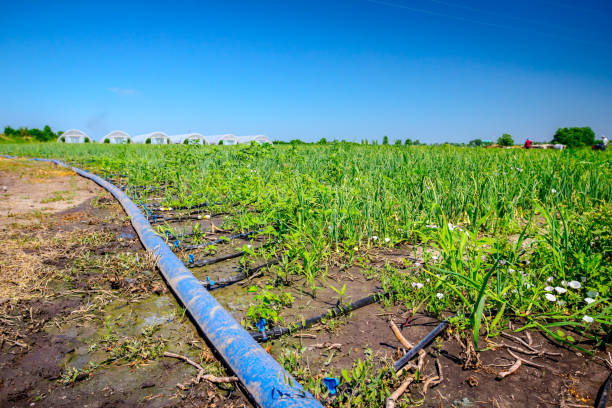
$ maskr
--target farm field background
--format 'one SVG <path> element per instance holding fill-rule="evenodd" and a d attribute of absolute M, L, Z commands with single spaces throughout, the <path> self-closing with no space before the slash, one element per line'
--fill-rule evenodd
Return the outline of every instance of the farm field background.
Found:
<path fill-rule="evenodd" d="M 346 143 L 318 145 L 205 146 L 65 145 L 51 143 L 32 145 L 1 145 L 2 154 L 30 157 L 56 158 L 106 177 L 127 190 L 184 262 L 225 254 L 227 245 L 243 252 L 236 265 L 248 268 L 266 265 L 247 285 L 226 287 L 218 292 L 219 299 L 250 330 L 256 331 L 264 318 L 266 329 L 298 322 L 339 302 L 343 305 L 374 292 L 383 292 L 382 308 L 407 317 L 421 316 L 432 321 L 450 319 L 451 329 L 469 349 L 489 350 L 503 330 L 515 333 L 533 332 L 569 349 L 590 357 L 606 349 L 612 335 L 612 311 L 610 300 L 612 207 L 610 153 L 585 150 L 556 151 L 415 146 L 364 146 Z M 398 378 L 384 376 L 391 357 L 365 351 L 351 359 L 334 360 L 334 356 L 309 364 L 299 360 L 303 345 L 281 340 L 272 344 L 271 352 L 318 397 L 335 406 L 378 406 L 398 384 Z M 184 246 L 206 243 L 211 233 L 224 237 L 255 230 L 251 237 L 208 246 L 196 253 L 185 251 Z M 339 376 L 345 386 L 341 397 L 331 398 L 322 383 L 323 376 Z M 194 273 L 208 282 L 225 278 L 232 271 L 205 266 Z M 339 332 L 361 313 L 355 310 L 349 320 L 331 319 L 322 322 L 326 332 Z M 163 222 L 165 213 L 190 222 Z M 197 212 L 180 209 L 201 207 Z"/>

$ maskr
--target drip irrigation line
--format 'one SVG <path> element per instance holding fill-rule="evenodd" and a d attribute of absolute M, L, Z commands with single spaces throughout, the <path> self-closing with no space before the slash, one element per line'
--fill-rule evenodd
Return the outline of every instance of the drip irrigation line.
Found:
<path fill-rule="evenodd" d="M 154 255 L 158 267 L 166 282 L 180 302 L 185 306 L 193 320 L 232 371 L 236 374 L 256 404 L 264 408 L 322 408 L 321 404 L 309 393 L 275 360 L 267 353 L 233 317 L 202 285 L 167 246 L 163 239 L 154 232 L 150 224 L 133 201 L 116 186 L 89 172 L 67 165 L 61 161 L 46 159 L 37 159 L 55 164 L 72 170 L 81 176 L 91 180 L 108 191 L 117 199 L 124 209 L 145 248 Z"/>
<path fill-rule="evenodd" d="M 231 235 L 227 237 L 217 239 L 201 244 L 180 246 L 181 250 L 188 251 L 209 247 L 208 246 L 220 244 L 231 240 L 247 238 L 253 235 L 263 232 L 263 229 L 253 231 L 248 231 L 248 232 Z"/>
<path fill-rule="evenodd" d="M 205 266 L 214 264 L 228 260 L 243 256 L 247 252 L 242 251 L 238 252 L 212 259 L 204 259 L 196 260 L 193 262 L 185 262 L 185 265 L 189 268 L 193 268 Z"/>
<path fill-rule="evenodd" d="M 611 371 L 607 378 L 607 379 L 601 387 L 598 393 L 597 399 L 595 404 L 595 408 L 606 408 L 608 402 L 610 390 L 612 379 L 612 373 Z"/>
<path fill-rule="evenodd" d="M 258 342 L 263 342 L 280 337 L 293 332 L 305 329 L 317 323 L 323 319 L 337 317 L 346 314 L 350 312 L 377 302 L 385 296 L 392 292 L 377 292 L 347 305 L 341 305 L 340 301 L 333 307 L 321 314 L 294 324 L 288 327 L 275 327 L 271 329 L 257 332 L 250 332 L 251 336 Z"/>
<path fill-rule="evenodd" d="M 228 278 L 215 280 L 214 281 L 209 278 L 205 281 L 201 281 L 202 285 L 208 289 L 209 291 L 222 288 L 237 283 L 246 279 L 261 269 L 274 265 L 278 264 L 280 262 L 276 259 L 275 259 L 253 268 L 248 268 L 248 269 Z"/>
<path fill-rule="evenodd" d="M 188 215 L 183 217 L 181 216 L 172 217 L 166 218 L 160 218 L 158 217 L 153 220 L 150 220 L 151 225 L 152 224 L 158 224 L 164 222 L 184 221 L 187 220 L 197 220 L 204 219 L 201 215 L 199 216 L 192 215 Z M 231 214 L 227 212 L 226 212 L 222 212 L 220 213 L 210 214 L 210 218 Z M 149 220 L 151 216 L 151 215 L 148 216 Z"/>
<path fill-rule="evenodd" d="M 205 266 L 214 264 L 228 260 L 243 256 L 248 253 L 245 251 L 239 251 L 234 253 L 210 259 L 202 259 L 190 261 L 184 261 L 185 265 L 189 268 L 193 268 Z M 266 248 L 274 244 L 273 242 L 267 242 L 257 248 Z"/>
<path fill-rule="evenodd" d="M 167 206 L 163 206 L 159 204 L 154 205 L 150 208 L 155 209 L 163 207 L 170 207 L 174 210 L 188 210 L 201 208 L 208 207 L 208 206 L 221 204 L 221 202 L 209 203 L 206 200 L 205 202 L 198 204 L 190 206 L 180 206 L 176 207 L 168 205 Z"/>
<path fill-rule="evenodd" d="M 440 323 L 418 343 L 403 356 L 399 360 L 394 363 L 394 370 L 397 372 L 407 364 L 410 360 L 416 356 L 419 351 L 427 346 L 439 335 L 446 329 L 449 324 L 449 318 Z"/>

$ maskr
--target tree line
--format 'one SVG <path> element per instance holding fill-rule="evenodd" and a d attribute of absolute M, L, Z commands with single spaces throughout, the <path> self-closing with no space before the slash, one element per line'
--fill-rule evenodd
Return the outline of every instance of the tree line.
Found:
<path fill-rule="evenodd" d="M 50 126 L 47 125 L 42 129 L 22 127 L 15 129 L 9 126 L 5 126 L 3 134 L 7 136 L 12 138 L 21 139 L 27 139 L 29 138 L 34 139 L 37 141 L 44 142 L 56 140 L 64 132 L 60 131 L 56 132 L 58 133 L 53 132 Z"/>

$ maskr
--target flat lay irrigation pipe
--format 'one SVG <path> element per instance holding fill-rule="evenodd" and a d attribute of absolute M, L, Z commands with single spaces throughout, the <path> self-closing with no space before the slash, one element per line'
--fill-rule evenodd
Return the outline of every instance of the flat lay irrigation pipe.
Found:
<path fill-rule="evenodd" d="M 81 176 L 91 180 L 111 193 L 120 203 L 130 218 L 132 224 L 145 248 L 154 254 L 157 260 L 157 265 L 166 281 L 182 304 L 186 307 L 194 321 L 242 383 L 255 403 L 264 408 L 307 407 L 323 407 L 310 393 L 306 392 L 298 382 L 254 340 L 248 332 L 228 313 L 174 254 L 162 238 L 153 231 L 150 224 L 134 203 L 118 188 L 95 175 L 56 160 L 44 159 L 33 160 L 50 162 L 62 167 L 69 168 Z"/>

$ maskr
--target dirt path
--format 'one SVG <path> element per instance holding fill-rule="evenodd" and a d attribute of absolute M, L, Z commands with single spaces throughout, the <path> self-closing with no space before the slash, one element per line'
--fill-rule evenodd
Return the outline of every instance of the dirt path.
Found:
<path fill-rule="evenodd" d="M 167 351 L 184 355 L 201 364 L 208 374 L 225 375 L 223 367 L 213 356 L 171 295 L 155 269 L 153 261 L 143 249 L 121 208 L 108 193 L 93 183 L 48 163 L 0 159 L 0 232 L 4 242 L 0 248 L 0 407 L 86 407 L 149 406 L 157 407 L 194 406 L 240 407 L 249 405 L 234 385 L 202 383 L 194 386 L 178 387 L 195 377 L 197 370 L 181 361 L 162 356 Z"/>

